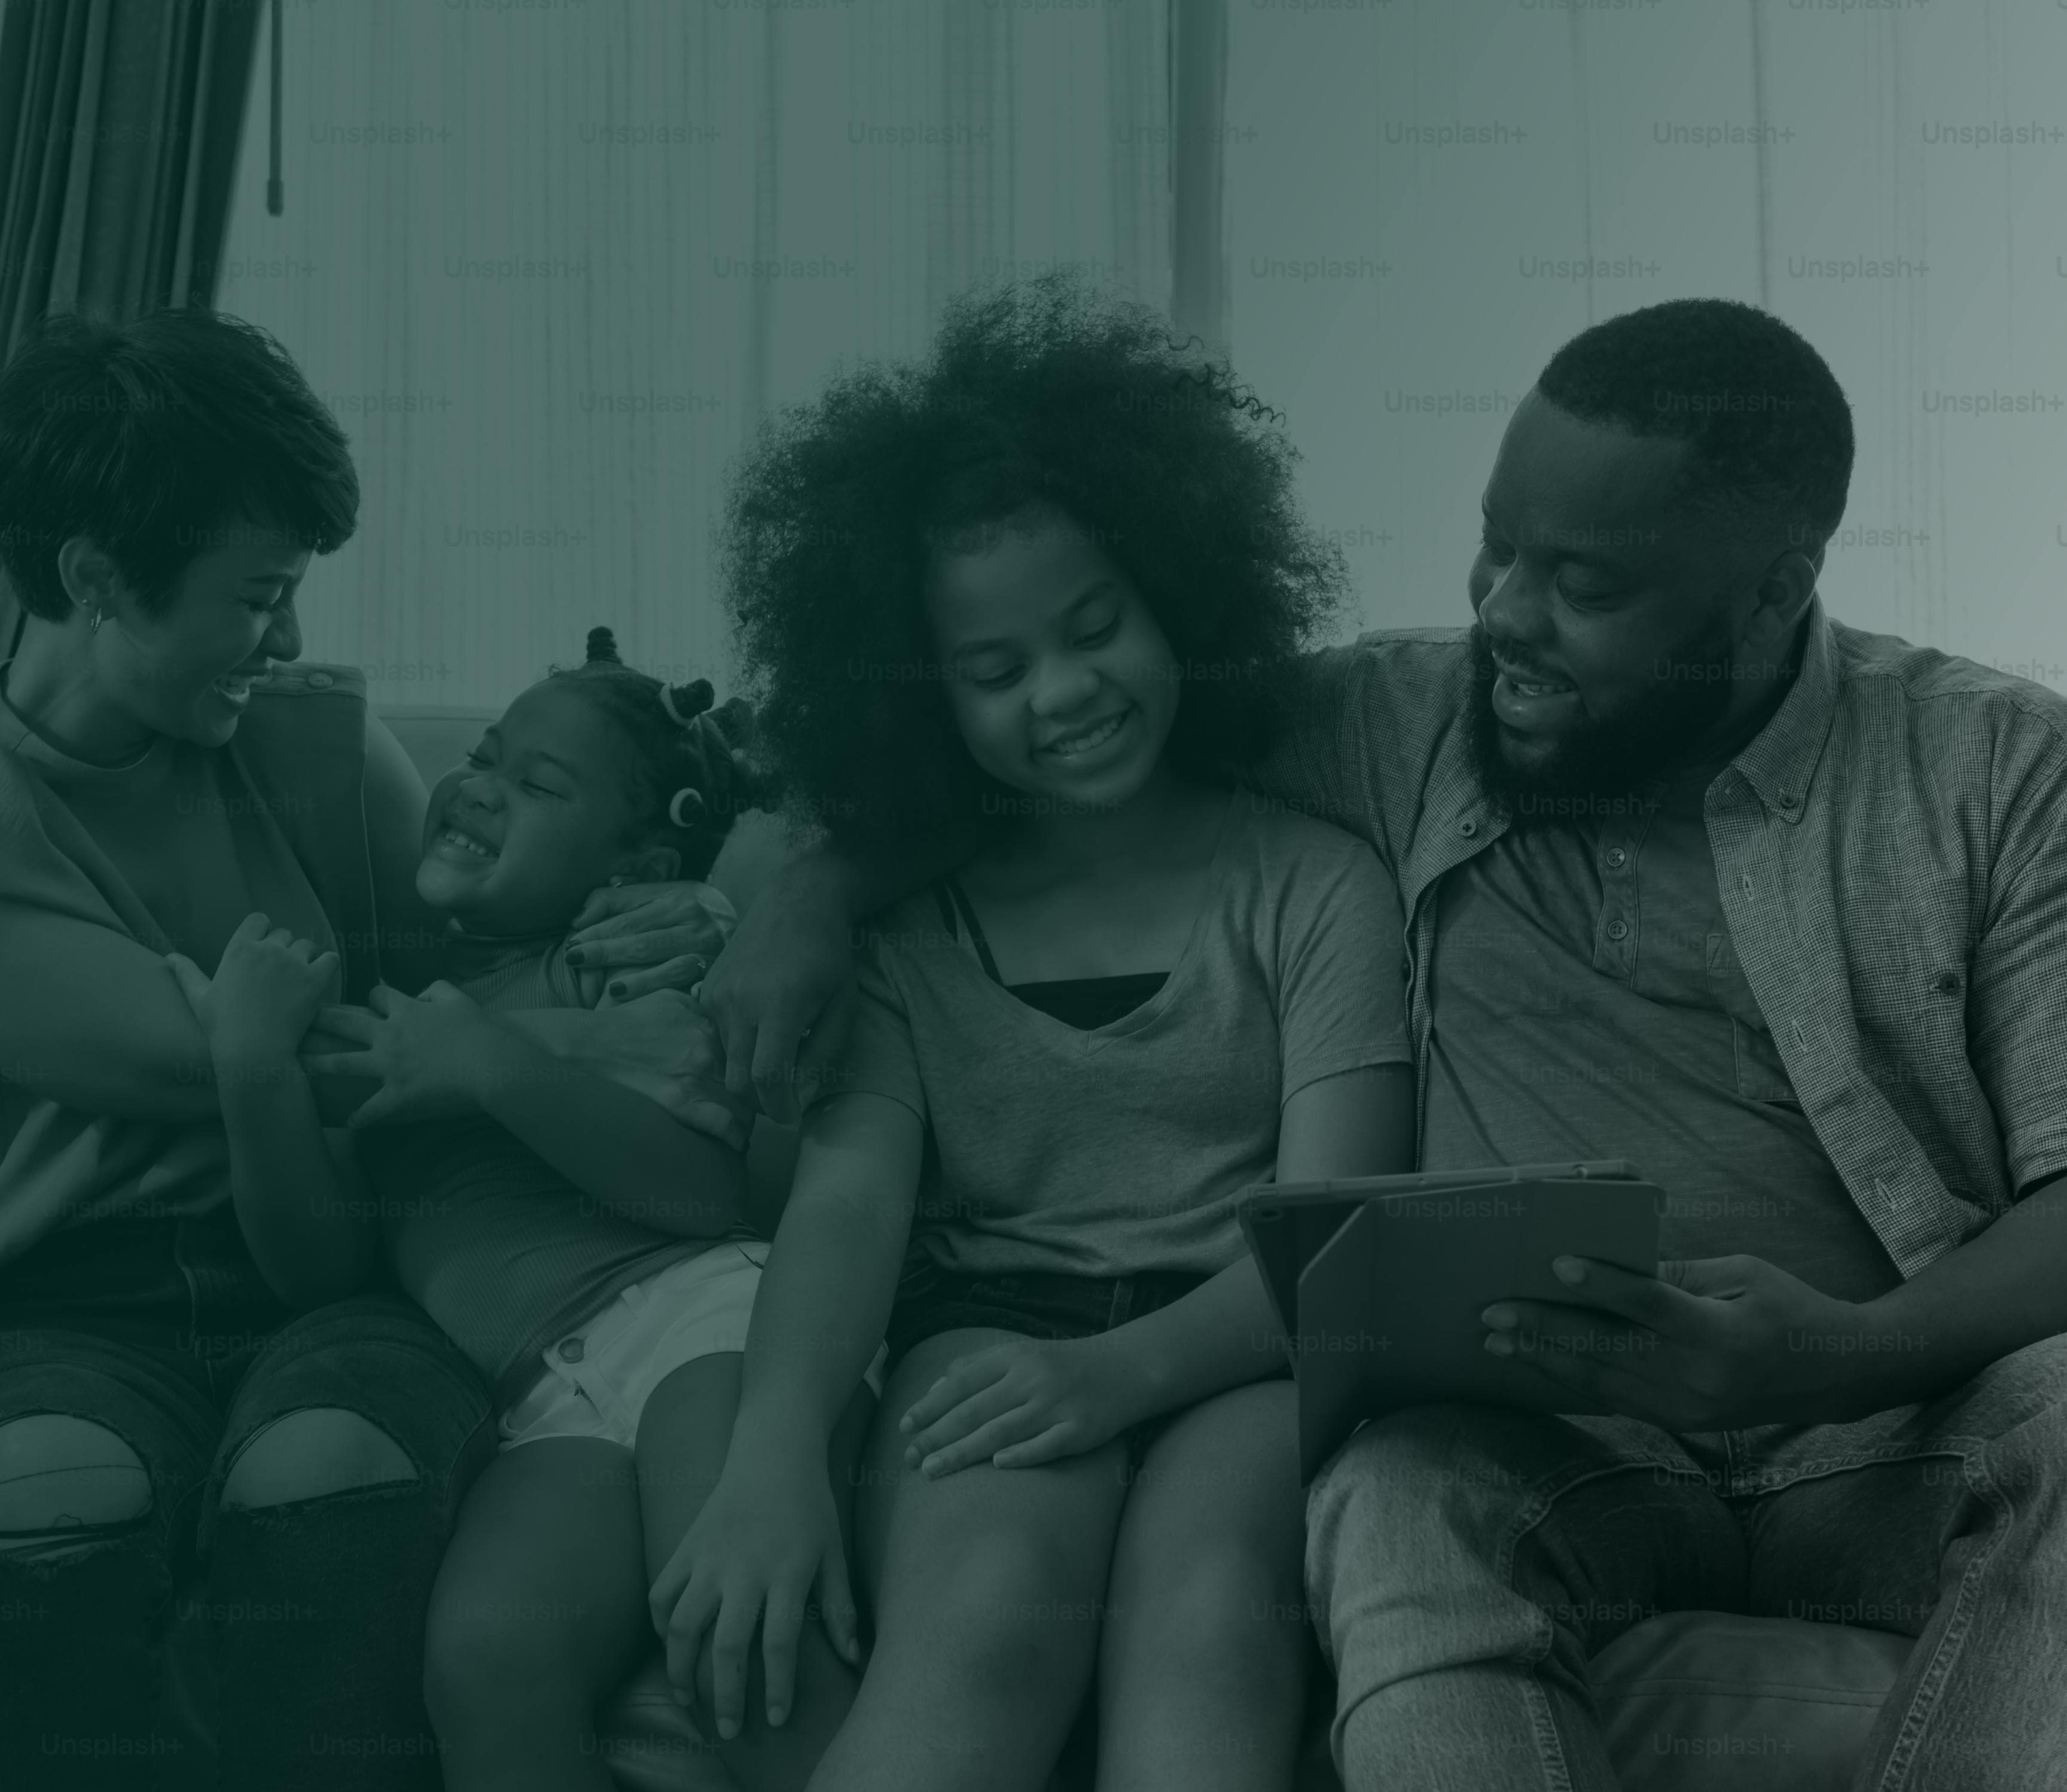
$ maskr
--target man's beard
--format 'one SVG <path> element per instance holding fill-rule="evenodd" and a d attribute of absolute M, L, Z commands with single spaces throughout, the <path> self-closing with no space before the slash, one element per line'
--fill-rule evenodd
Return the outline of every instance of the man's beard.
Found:
<path fill-rule="evenodd" d="M 1504 752 L 1501 726 L 1492 705 L 1496 673 L 1489 638 L 1482 627 L 1474 624 L 1470 639 L 1473 677 L 1468 721 L 1472 754 L 1483 789 L 1516 826 L 1557 824 L 1594 813 L 1623 813 L 1643 801 L 1647 788 L 1687 764 L 1704 737 L 1708 736 L 1729 705 L 1731 657 L 1721 632 L 1675 650 L 1671 659 L 1676 677 L 1659 681 L 1635 707 L 1609 721 L 1586 722 L 1561 739 L 1548 758 L 1526 770 L 1511 762 Z"/>

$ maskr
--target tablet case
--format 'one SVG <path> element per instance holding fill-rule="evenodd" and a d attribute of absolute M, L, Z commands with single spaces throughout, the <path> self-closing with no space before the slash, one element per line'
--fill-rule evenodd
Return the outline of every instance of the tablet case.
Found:
<path fill-rule="evenodd" d="M 1586 1405 L 1483 1349 L 1482 1308 L 1505 1296 L 1569 1302 L 1573 1291 L 1551 1273 L 1550 1259 L 1562 1254 L 1588 1257 L 1655 1274 L 1661 1192 L 1623 1162 L 1599 1160 L 1260 1187 L 1242 1204 L 1241 1222 L 1285 1334 L 1292 1342 L 1299 1401 L 1302 1479 L 1308 1481 L 1362 1420 L 1403 1405 L 1463 1400 L 1578 1412 Z"/>

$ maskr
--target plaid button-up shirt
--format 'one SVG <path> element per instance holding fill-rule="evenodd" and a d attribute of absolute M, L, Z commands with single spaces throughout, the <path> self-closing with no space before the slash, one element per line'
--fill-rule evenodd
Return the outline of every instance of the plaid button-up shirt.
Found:
<path fill-rule="evenodd" d="M 1731 938 L 1804 1111 L 1858 1208 L 1906 1277 L 1973 1237 L 2032 1184 L 2067 1168 L 2067 698 L 1955 656 L 1830 623 L 1818 601 L 1810 611 L 1801 668 L 1773 717 L 1708 789 L 1704 811 Z M 1375 632 L 1308 659 L 1293 726 L 1252 781 L 1265 794 L 1368 839 L 1395 871 L 1406 907 L 1408 1015 L 1423 1088 L 1433 1018 L 1427 992 L 1440 879 L 1500 837 L 1507 824 L 1477 778 L 1467 730 L 1472 666 L 1462 628 Z"/>

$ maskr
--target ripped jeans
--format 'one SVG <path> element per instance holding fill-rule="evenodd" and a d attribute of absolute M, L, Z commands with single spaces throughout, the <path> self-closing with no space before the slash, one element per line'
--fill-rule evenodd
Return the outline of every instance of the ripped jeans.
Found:
<path fill-rule="evenodd" d="M 109 1220 L 55 1235 L 0 1275 L 0 1786 L 60 1788 L 437 1788 L 441 1777 L 421 1695 L 424 1614 L 443 1548 L 469 1480 L 493 1449 L 487 1395 L 470 1365 L 416 1308 L 391 1294 L 372 1294 L 296 1315 L 273 1298 L 227 1213 L 205 1219 Z"/>

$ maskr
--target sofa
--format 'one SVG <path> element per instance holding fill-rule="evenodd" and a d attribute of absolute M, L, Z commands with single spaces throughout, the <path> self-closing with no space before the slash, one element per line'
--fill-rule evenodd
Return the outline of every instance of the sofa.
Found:
<path fill-rule="evenodd" d="M 1879 1709 L 1908 1656 L 1911 1640 L 1892 1633 L 1835 1625 L 1696 1611 L 1663 1615 L 1638 1623 L 1594 1657 L 1590 1675 L 1612 1756 L 1626 1792 L 1835 1792 L 1846 1786 Z M 671 1692 L 656 1654 L 618 1698 L 604 1727 L 602 1748 L 625 1792 L 683 1792 L 698 1783 L 709 1745 Z M 451 708 L 384 709 L 384 715 L 429 783 L 477 739 L 490 713 Z M 741 908 L 782 857 L 781 832 L 763 817 L 742 822 L 713 868 L 711 880 Z M 757 1214 L 771 1229 L 786 1193 L 795 1136 L 764 1122 L 757 1128 L 750 1155 Z M 1301 1792 L 1339 1792 L 1326 1743 L 1331 1687 L 1318 1680 L 1300 1774 Z M 1087 1784 L 1090 1738 L 1081 1731 L 1066 1754 L 1056 1788 Z"/>

